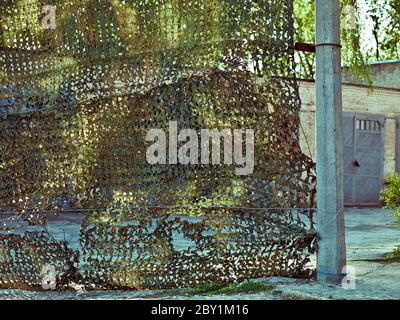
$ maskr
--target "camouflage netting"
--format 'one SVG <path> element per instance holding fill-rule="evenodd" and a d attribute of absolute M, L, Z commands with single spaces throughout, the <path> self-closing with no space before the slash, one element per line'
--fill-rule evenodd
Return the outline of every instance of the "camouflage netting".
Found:
<path fill-rule="evenodd" d="M 41 287 L 43 265 L 53 265 L 57 271 L 57 288 L 67 288 L 71 282 L 84 284 L 88 288 L 160 288 L 193 286 L 208 281 L 228 283 L 255 277 L 277 275 L 297 277 L 310 277 L 309 256 L 315 252 L 315 232 L 313 222 L 315 187 L 314 164 L 299 148 L 299 116 L 300 102 L 294 73 L 292 0 L 0 0 L 0 204 L 4 221 L 0 236 L 0 287 L 33 289 Z M 146 159 L 146 134 L 150 129 L 159 128 L 168 132 L 169 121 L 176 121 L 179 129 L 253 129 L 255 133 L 254 152 L 255 160 L 254 173 L 238 177 L 235 170 L 240 164 L 176 164 L 150 165 Z M 42 217 L 60 213 L 67 214 L 85 213 L 77 246 L 55 239 L 48 230 Z M 55 29 L 44 28 L 42 8 L 47 5 L 56 5 Z M 23 233 L 32 226 L 37 229 Z"/>

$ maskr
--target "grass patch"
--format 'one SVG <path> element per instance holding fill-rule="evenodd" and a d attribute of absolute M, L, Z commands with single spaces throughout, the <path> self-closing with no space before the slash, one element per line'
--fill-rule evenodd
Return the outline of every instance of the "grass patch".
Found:
<path fill-rule="evenodd" d="M 394 251 L 385 255 L 385 257 L 384 257 L 387 262 L 400 262 L 400 246 L 398 246 Z"/>
<path fill-rule="evenodd" d="M 372 262 L 384 264 L 397 263 L 399 263 L 400 261 L 400 246 L 397 247 L 397 248 L 392 251 L 394 252 L 386 253 L 382 258 L 368 259 L 361 259 L 351 260 L 357 262 L 359 261 L 362 262 Z"/>
<path fill-rule="evenodd" d="M 281 295 L 284 293 L 280 290 L 273 290 L 272 293 L 272 295 L 277 296 Z"/>
<path fill-rule="evenodd" d="M 195 288 L 196 293 L 206 293 L 215 292 L 222 289 L 223 287 L 223 286 L 217 283 L 209 282 L 211 283 L 202 284 Z"/>
<path fill-rule="evenodd" d="M 275 289 L 274 285 L 256 282 L 245 282 L 240 284 L 231 284 L 227 286 L 222 285 L 217 283 L 209 283 L 201 285 L 195 288 L 195 293 L 202 294 L 214 295 L 221 294 L 230 295 L 242 293 L 270 292 L 277 295 L 281 293 L 277 290 L 273 290 Z"/>

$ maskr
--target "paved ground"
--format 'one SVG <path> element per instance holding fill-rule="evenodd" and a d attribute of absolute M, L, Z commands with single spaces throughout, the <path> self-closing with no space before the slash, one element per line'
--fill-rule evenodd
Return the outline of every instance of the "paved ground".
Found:
<path fill-rule="evenodd" d="M 191 296 L 190 299 L 265 299 L 269 300 L 282 299 L 400 299 L 400 263 L 385 264 L 374 260 L 381 258 L 400 244 L 400 230 L 395 225 L 396 221 L 391 211 L 379 209 L 347 209 L 346 214 L 346 229 L 347 259 L 348 265 L 354 266 L 356 273 L 356 289 L 345 290 L 340 286 L 329 285 L 317 282 L 274 277 L 274 278 L 259 279 L 253 280 L 275 284 L 281 295 L 274 295 L 270 293 L 262 293 L 227 296 L 223 295 L 215 296 Z M 79 293 L 72 292 L 60 293 L 49 292 L 43 293 L 35 293 L 18 290 L 4 291 L 0 292 L 0 299 L 24 298 L 29 299 L 147 299 L 189 299 L 178 291 L 173 294 L 160 291 L 130 292 L 101 292 Z M 64 232 L 57 232 L 61 228 L 65 230 L 65 234 L 76 234 L 79 230 L 80 216 L 72 216 L 68 221 L 52 221 L 49 228 L 60 238 L 64 236 Z"/>
<path fill-rule="evenodd" d="M 345 216 L 346 228 L 347 264 L 354 267 L 356 273 L 355 290 L 346 290 L 339 286 L 328 285 L 314 281 L 306 281 L 277 278 L 265 279 L 265 281 L 276 283 L 279 289 L 288 294 L 294 295 L 298 297 L 322 299 L 400 299 L 400 263 L 394 263 L 390 264 L 379 262 L 374 262 L 374 260 L 382 258 L 385 254 L 393 251 L 400 243 L 400 229 L 396 227 L 396 220 L 393 216 L 392 211 L 379 209 L 348 209 Z"/>
<path fill-rule="evenodd" d="M 391 210 L 373 209 L 347 209 L 345 216 L 346 234 L 347 256 L 349 260 L 362 259 L 372 259 L 382 257 L 384 254 L 392 251 L 394 247 L 400 245 L 400 229 L 396 227 L 396 221 Z"/>

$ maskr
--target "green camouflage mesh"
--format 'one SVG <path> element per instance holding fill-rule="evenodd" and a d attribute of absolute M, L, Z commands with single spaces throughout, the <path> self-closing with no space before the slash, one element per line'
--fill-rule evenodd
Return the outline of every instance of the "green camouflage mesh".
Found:
<path fill-rule="evenodd" d="M 90 289 L 127 289 L 184 287 L 209 282 L 231 283 L 251 278 L 277 275 L 295 277 L 311 276 L 310 258 L 315 252 L 316 236 L 313 221 L 315 189 L 314 163 L 299 148 L 299 118 L 300 102 L 294 70 L 292 0 L 0 0 L 0 206 L 3 225 L 0 231 L 0 288 L 41 289 L 47 265 L 56 269 L 56 289 L 68 288 L 73 283 L 79 283 Z M 243 162 L 203 164 L 200 160 L 189 164 L 150 164 L 145 156 L 150 144 L 145 135 L 153 128 L 167 131 L 172 121 L 179 129 L 254 130 L 254 171 L 247 175 L 236 175 Z M 49 222 L 60 216 L 80 216 L 79 232 L 70 234 L 65 229 L 63 240 L 51 233 Z M 217 155 L 224 159 L 223 146 Z"/>

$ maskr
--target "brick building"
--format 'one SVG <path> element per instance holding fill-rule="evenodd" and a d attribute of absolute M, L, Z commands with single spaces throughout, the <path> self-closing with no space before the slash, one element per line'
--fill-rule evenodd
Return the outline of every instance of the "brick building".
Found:
<path fill-rule="evenodd" d="M 344 167 L 345 199 L 346 205 L 352 206 L 373 205 L 379 205 L 379 192 L 383 184 L 385 175 L 396 171 L 400 172 L 400 136 L 399 132 L 400 114 L 400 60 L 375 63 L 370 65 L 373 88 L 358 80 L 344 68 L 342 92 L 343 100 Z M 315 80 L 300 80 L 299 82 L 302 105 L 300 116 L 303 129 L 301 136 L 301 147 L 306 154 L 310 154 L 315 160 Z"/>

